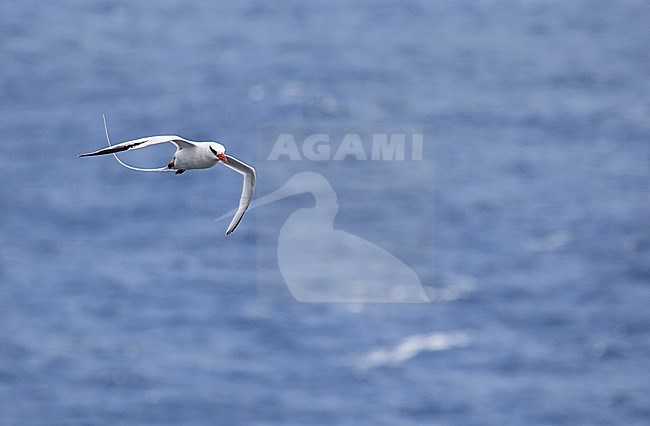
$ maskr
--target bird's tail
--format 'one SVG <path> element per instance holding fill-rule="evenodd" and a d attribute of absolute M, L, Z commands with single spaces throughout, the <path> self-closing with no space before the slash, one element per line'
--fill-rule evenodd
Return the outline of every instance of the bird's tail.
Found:
<path fill-rule="evenodd" d="M 140 168 L 129 165 L 125 163 L 113 152 L 113 155 L 120 165 L 121 165 L 128 169 L 136 171 L 145 172 L 158 172 L 173 171 L 167 167 L 155 168 Z M 108 144 L 110 148 L 112 146 L 109 135 L 106 118 L 104 114 L 102 114 L 105 133 Z"/>

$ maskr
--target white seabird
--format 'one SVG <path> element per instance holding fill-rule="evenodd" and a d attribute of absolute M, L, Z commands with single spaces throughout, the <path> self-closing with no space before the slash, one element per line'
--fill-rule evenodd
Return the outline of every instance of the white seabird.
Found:
<path fill-rule="evenodd" d="M 79 155 L 77 157 L 83 157 L 112 154 L 121 165 L 132 170 L 149 172 L 153 171 L 157 172 L 174 171 L 177 175 L 189 170 L 210 168 L 219 163 L 243 175 L 243 186 L 239 206 L 226 231 L 226 235 L 232 233 L 238 225 L 251 202 L 256 182 L 256 174 L 254 168 L 229 155 L 225 155 L 225 147 L 217 142 L 201 142 L 191 141 L 175 135 L 145 137 L 112 145 L 109 136 L 105 116 L 104 123 L 106 136 L 109 147 L 92 152 Z M 167 142 L 172 143 L 177 147 L 172 159 L 166 167 L 151 169 L 138 168 L 126 164 L 116 156 L 116 152 L 138 149 Z"/>

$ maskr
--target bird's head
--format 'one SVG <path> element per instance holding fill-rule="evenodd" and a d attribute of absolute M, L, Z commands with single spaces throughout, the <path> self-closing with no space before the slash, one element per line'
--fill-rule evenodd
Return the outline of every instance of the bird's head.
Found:
<path fill-rule="evenodd" d="M 228 159 L 225 154 L 225 148 L 224 146 L 220 144 L 215 142 L 210 142 L 209 147 L 210 151 L 221 161 L 225 163 L 228 163 Z"/>

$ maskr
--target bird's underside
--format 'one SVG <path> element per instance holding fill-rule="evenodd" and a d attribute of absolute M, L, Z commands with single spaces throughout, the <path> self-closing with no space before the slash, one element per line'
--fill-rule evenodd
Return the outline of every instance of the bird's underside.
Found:
<path fill-rule="evenodd" d="M 187 170 L 178 169 L 174 169 L 175 158 L 173 158 L 168 165 L 167 168 L 171 170 L 175 170 L 175 174 L 181 174 L 185 172 Z"/>

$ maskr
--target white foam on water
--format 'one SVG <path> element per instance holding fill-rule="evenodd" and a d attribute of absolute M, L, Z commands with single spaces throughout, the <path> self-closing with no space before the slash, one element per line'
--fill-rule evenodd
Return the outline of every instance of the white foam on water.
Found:
<path fill-rule="evenodd" d="M 366 370 L 387 365 L 398 365 L 409 360 L 414 357 L 423 352 L 447 350 L 466 346 L 471 343 L 471 339 L 468 333 L 463 331 L 453 331 L 448 333 L 440 332 L 435 332 L 428 334 L 415 335 L 404 338 L 400 343 L 393 347 L 381 348 L 373 350 L 362 356 L 357 366 L 360 370 Z"/>

